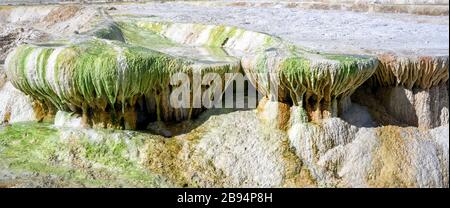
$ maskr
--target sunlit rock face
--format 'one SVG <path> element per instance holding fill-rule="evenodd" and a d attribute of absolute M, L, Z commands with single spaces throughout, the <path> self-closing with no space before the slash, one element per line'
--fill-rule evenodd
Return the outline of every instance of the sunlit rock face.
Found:
<path fill-rule="evenodd" d="M 7 79 L 6 73 L 0 65 L 0 93 L 1 97 L 0 102 L 0 124 L 11 122 L 32 121 L 37 121 L 42 120 L 45 115 L 43 113 L 40 106 L 36 103 L 31 98 L 15 88 Z"/>
<path fill-rule="evenodd" d="M 274 101 L 281 102 L 290 106 L 298 106 L 305 111 L 301 119 L 305 121 L 319 120 L 323 118 L 336 117 L 341 101 L 348 97 L 353 91 L 373 74 L 378 63 L 376 57 L 338 54 L 323 54 L 306 50 L 283 41 L 277 37 L 229 26 L 217 26 L 193 24 L 167 23 L 150 23 L 138 21 L 136 25 L 146 28 L 171 39 L 178 43 L 194 46 L 206 46 L 221 47 L 229 54 L 239 57 L 242 68 L 250 81 L 260 93 Z"/>
<path fill-rule="evenodd" d="M 408 89 L 416 88 L 427 89 L 445 83 L 449 77 L 449 60 L 448 56 L 406 56 L 390 54 L 383 54 L 379 56 L 380 64 L 376 72 L 370 81 L 373 85 L 386 86 L 402 86 Z"/>
<path fill-rule="evenodd" d="M 448 187 L 448 125 L 425 131 L 410 127 L 404 128 L 393 126 L 389 126 L 374 128 L 359 128 L 337 118 L 323 120 L 320 124 L 295 124 L 289 131 L 289 140 L 298 155 L 311 172 L 312 178 L 316 179 L 319 185 L 326 186 L 357 187 Z"/>
<path fill-rule="evenodd" d="M 448 181 L 448 74 L 448 57 L 440 56 L 421 58 L 404 56 L 380 55 L 380 63 L 371 77 L 357 89 L 355 95 L 350 96 L 353 102 L 347 102 L 347 107 L 340 116 L 343 120 L 339 118 L 327 119 L 313 123 L 292 122 L 288 132 L 291 145 L 295 148 L 298 155 L 305 163 L 313 176 L 322 186 L 367 187 L 448 187 Z M 368 109 L 361 109 L 362 105 Z"/>
<path fill-rule="evenodd" d="M 140 123 L 141 119 L 148 119 L 168 121 L 178 121 L 191 118 L 201 112 L 201 107 L 193 110 L 193 106 L 186 108 L 172 108 L 169 102 L 171 90 L 170 79 L 173 74 L 180 72 L 188 74 L 213 72 L 222 75 L 226 73 L 238 72 L 240 68 L 239 61 L 235 58 L 226 56 L 222 54 L 209 51 L 205 48 L 200 48 L 196 51 L 184 51 L 183 47 L 154 33 L 142 31 L 138 34 L 128 31 L 136 28 L 126 26 L 124 34 L 114 23 L 107 23 L 89 32 L 94 36 L 78 37 L 68 41 L 60 41 L 38 44 L 27 44 L 19 46 L 9 54 L 5 62 L 8 76 L 14 86 L 32 97 L 44 107 L 46 112 L 54 112 L 58 110 L 75 112 L 82 115 L 83 123 L 88 126 L 135 129 Z M 133 40 L 148 41 L 148 43 L 135 42 Z M 181 53 L 188 53 L 191 57 L 185 56 Z M 225 88 L 224 84 L 220 84 L 221 89 Z M 139 118 L 143 113 L 147 117 Z"/>
<path fill-rule="evenodd" d="M 209 72 L 218 73 L 222 78 L 225 73 L 236 73 L 243 69 L 253 85 L 265 96 L 291 106 L 300 106 L 304 113 L 299 115 L 301 120 L 308 121 L 337 116 L 341 100 L 346 98 L 375 71 L 377 60 L 373 57 L 313 53 L 284 42 L 279 38 L 234 27 L 193 24 L 161 23 L 148 22 L 140 20 L 115 21 L 103 22 L 96 28 L 82 36 L 66 40 L 35 44 L 27 44 L 19 46 L 9 54 L 5 64 L 9 77 L 17 88 L 31 96 L 44 106 L 46 112 L 67 111 L 76 112 L 83 115 L 83 122 L 89 126 L 134 129 L 149 119 L 168 121 L 181 121 L 195 116 L 203 109 L 192 104 L 187 109 L 173 108 L 170 102 L 171 87 L 170 82 L 171 76 L 178 72 L 188 73 L 192 78 L 194 73 L 205 74 Z M 220 83 L 221 90 L 226 87 L 227 83 Z M 146 113 L 146 118 L 137 117 Z"/>
<path fill-rule="evenodd" d="M 405 56 L 388 54 L 380 55 L 380 64 L 373 76 L 369 79 L 364 87 L 371 90 L 365 91 L 373 94 L 390 114 L 399 121 L 410 126 L 414 126 L 427 129 L 436 127 L 448 124 L 448 110 L 449 106 L 448 95 L 449 61 L 448 56 Z"/>
<path fill-rule="evenodd" d="M 364 99 L 371 96 L 383 107 L 385 112 L 397 122 L 409 126 L 413 126 L 428 129 L 448 124 L 448 88 L 449 64 L 448 56 L 413 57 L 397 55 L 379 55 L 379 64 L 365 63 L 368 65 L 360 66 L 365 62 L 355 61 L 353 73 L 346 73 L 345 68 L 317 68 L 314 76 L 319 77 L 318 81 L 311 77 L 306 80 L 311 73 L 297 74 L 297 78 L 291 77 L 289 82 L 289 77 L 283 75 L 287 80 L 277 77 L 279 83 L 286 83 L 278 92 L 277 98 L 283 102 L 290 103 L 294 106 L 301 106 L 304 113 L 297 111 L 297 116 L 291 116 L 291 124 L 303 116 L 303 121 L 318 121 L 322 119 L 339 116 L 351 106 L 351 96 L 357 90 L 366 96 L 354 97 L 355 101 L 370 106 L 374 106 Z M 388 119 L 381 118 L 380 123 L 393 123 Z M 266 108 L 274 112 L 281 110 L 278 108 Z M 289 112 L 277 112 L 276 114 L 289 115 Z M 314 66 L 307 65 L 307 69 L 314 69 Z M 259 90 L 270 95 L 264 88 Z M 298 70 L 303 65 L 295 65 Z M 334 72 L 325 72 L 328 70 L 337 70 Z M 276 61 L 269 61 L 269 63 L 276 63 Z M 277 69 L 271 65 L 270 69 Z M 325 93 L 324 96 L 318 93 Z"/>
<path fill-rule="evenodd" d="M 448 187 L 449 135 L 448 118 L 448 50 L 437 55 L 426 51 L 437 44 L 443 49 L 442 27 L 430 25 L 430 21 L 441 21 L 433 17 L 412 17 L 411 21 L 397 19 L 386 14 L 363 14 L 316 10 L 312 12 L 270 7 L 264 9 L 232 7 L 208 9 L 175 3 L 106 6 L 104 11 L 88 8 L 22 7 L 0 14 L 0 22 L 9 25 L 28 21 L 23 32 L 18 27 L 6 32 L 8 38 L 0 54 L 0 62 L 9 53 L 4 72 L 0 68 L 0 187 L 252 187 Z M 225 73 L 242 70 L 263 96 L 256 109 L 175 109 L 170 107 L 168 96 L 173 91 L 168 80 L 171 74 L 182 71 L 190 75 L 196 71 Z M 429 33 L 431 44 L 418 49 L 417 39 L 424 41 L 423 33 Z M 311 36 L 302 42 L 309 31 L 321 31 L 327 28 L 322 36 Z M 256 30 L 280 35 L 295 42 L 295 46 L 281 38 L 251 30 Z M 362 29 L 351 30 L 341 23 L 348 21 L 350 26 L 357 22 Z M 368 26 L 377 28 L 372 32 L 384 32 L 386 38 L 373 36 Z M 350 42 L 355 47 L 373 46 L 356 51 L 344 46 Z M 368 36 L 368 45 L 361 45 L 360 33 Z M 105 22 L 104 12 L 108 7 L 113 17 Z M 421 54 L 416 56 L 399 52 L 408 49 Z M 35 40 L 27 34 L 37 34 L 42 41 Z M 343 33 L 338 40 L 325 39 Z M 393 55 L 377 51 L 393 49 Z M 302 28 L 297 22 L 314 24 Z M 418 33 L 410 32 L 412 39 L 404 34 L 417 29 Z M 119 130 L 117 129 L 145 129 L 145 131 Z M 44 42 L 50 33 L 52 42 Z M 333 22 L 337 15 L 342 22 Z M 303 44 L 315 50 L 304 49 Z M 228 83 L 222 83 L 222 91 Z"/>
<path fill-rule="evenodd" d="M 353 92 L 359 86 L 370 77 L 375 70 L 378 62 L 375 58 L 360 56 L 336 55 L 301 54 L 297 56 L 292 55 L 274 56 L 273 52 L 269 52 L 248 62 L 251 63 L 247 73 L 255 83 L 259 82 L 257 86 L 260 91 L 272 100 L 286 103 L 292 106 L 299 106 L 299 109 L 304 111 L 301 120 L 305 121 L 318 121 L 324 118 L 337 117 L 339 113 L 339 108 L 344 111 L 346 100 Z M 269 74 L 270 80 L 260 74 L 255 73 L 255 71 L 262 71 Z M 247 61 L 242 68 L 246 68 Z M 273 86 L 279 87 L 273 90 Z M 273 55 L 264 56 L 271 53 Z"/>
<path fill-rule="evenodd" d="M 34 103 L 32 98 L 27 96 L 20 91 L 15 88 L 10 82 L 6 82 L 0 89 L 1 96 L 0 103 L 1 108 L 0 109 L 0 124 L 12 122 L 33 121 L 40 121 L 44 116 L 38 103 Z"/>

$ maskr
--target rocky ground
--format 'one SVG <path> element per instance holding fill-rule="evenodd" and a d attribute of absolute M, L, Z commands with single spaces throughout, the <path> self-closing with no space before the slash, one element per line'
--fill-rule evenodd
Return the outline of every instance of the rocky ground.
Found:
<path fill-rule="evenodd" d="M 257 7 L 222 7 L 169 3 L 164 4 L 126 5 L 116 6 L 117 10 L 110 11 L 112 15 L 119 15 L 123 14 L 148 16 L 155 20 L 182 22 L 195 22 L 199 23 L 233 25 L 251 30 L 268 33 L 291 41 L 302 46 L 321 51 L 356 54 L 370 54 L 382 52 L 389 52 L 404 53 L 409 55 L 424 54 L 448 54 L 448 16 L 424 16 L 405 14 L 361 13 L 327 10 L 305 10 L 292 8 L 278 7 L 261 8 Z"/>
<path fill-rule="evenodd" d="M 296 45 L 317 51 L 350 54 L 361 54 L 377 56 L 390 53 L 399 58 L 436 57 L 444 61 L 442 82 L 427 89 L 415 88 L 393 88 L 389 86 L 374 94 L 366 84 L 353 94 L 351 106 L 337 117 L 311 123 L 292 122 L 288 129 L 280 129 L 271 119 L 272 115 L 284 117 L 271 112 L 280 104 L 271 102 L 257 109 L 218 109 L 205 111 L 198 119 L 172 124 L 152 123 L 146 132 L 57 127 L 49 123 L 37 123 L 32 99 L 16 89 L 8 80 L 4 71 L 0 66 L 0 118 L 7 120 L 0 127 L 0 187 L 236 187 L 448 187 L 449 136 L 448 115 L 448 65 L 449 25 L 448 16 L 423 16 L 410 14 L 374 13 L 326 10 L 308 10 L 271 5 L 260 7 L 213 5 L 202 6 L 194 3 L 165 3 L 20 7 L 0 7 L 0 64 L 13 48 L 22 43 L 43 41 L 85 32 L 98 22 L 103 10 L 114 18 L 143 17 L 152 21 L 160 21 L 230 25 L 278 36 Z M 397 99 L 413 106 L 411 111 L 396 108 L 397 100 L 390 103 L 379 98 L 393 99 L 399 95 L 405 96 Z M 398 119 L 412 113 L 416 116 L 410 119 Z M 422 106 L 427 106 L 430 102 L 436 104 L 423 110 Z M 427 121 L 430 116 L 435 122 Z"/>

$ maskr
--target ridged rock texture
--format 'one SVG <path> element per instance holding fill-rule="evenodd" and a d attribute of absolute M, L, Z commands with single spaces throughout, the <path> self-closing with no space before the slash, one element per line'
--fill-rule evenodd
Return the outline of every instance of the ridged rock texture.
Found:
<path fill-rule="evenodd" d="M 289 131 L 289 139 L 298 156 L 303 159 L 304 164 L 311 173 L 312 177 L 318 179 L 321 186 L 329 187 L 337 186 L 354 187 L 448 187 L 448 125 L 425 131 L 414 128 L 402 128 L 394 126 L 387 126 L 376 128 L 358 128 L 339 119 L 334 118 L 324 121 L 320 126 L 312 124 L 295 124 Z"/>
<path fill-rule="evenodd" d="M 169 103 L 170 89 L 170 76 L 178 72 L 192 74 L 198 72 L 205 73 L 214 72 L 222 75 L 226 73 L 238 72 L 240 68 L 239 62 L 231 58 L 227 59 L 212 55 L 206 54 L 207 61 L 200 58 L 195 59 L 175 54 L 164 53 L 157 50 L 160 43 L 168 49 L 172 46 L 176 49 L 177 45 L 171 41 L 151 33 L 141 35 L 138 40 L 150 41 L 145 46 L 151 46 L 156 45 L 155 49 L 143 47 L 138 43 L 132 41 L 133 37 L 123 37 L 120 29 L 113 23 L 106 23 L 91 32 L 95 37 L 82 37 L 67 41 L 21 45 L 11 52 L 5 61 L 8 77 L 17 88 L 31 96 L 45 106 L 45 111 L 54 113 L 58 110 L 75 112 L 83 115 L 84 124 L 101 127 L 136 129 L 139 119 L 153 119 L 167 121 L 178 121 L 195 116 L 201 109 L 185 109 L 171 108 Z M 124 43 L 124 39 L 131 41 Z M 138 119 L 138 115 L 145 116 Z"/>
<path fill-rule="evenodd" d="M 389 113 L 395 118 L 403 123 L 413 126 L 424 128 L 432 128 L 448 124 L 449 109 L 448 92 L 449 66 L 449 60 L 448 56 L 398 56 L 391 54 L 383 54 L 379 56 L 380 64 L 373 76 L 368 81 L 365 87 L 372 89 L 372 93 L 378 98 Z"/>
<path fill-rule="evenodd" d="M 0 187 L 449 187 L 448 66 L 448 24 L 440 17 L 399 14 L 377 14 L 336 11 L 312 11 L 273 7 L 269 4 L 245 8 L 245 4 L 233 6 L 213 7 L 195 6 L 197 2 L 99 5 L 104 10 L 89 6 L 54 6 L 0 7 L 0 36 L 8 38 L 0 42 L 0 68 Z M 262 96 L 256 109 L 174 109 L 169 107 L 167 95 L 172 91 L 168 79 L 172 73 L 187 72 L 190 76 L 199 71 L 224 72 L 244 72 Z M 246 93 L 243 99 L 235 102 L 247 102 L 251 95 Z M 8 58 L 2 71 L 3 59 L 7 53 Z M 221 91 L 230 83 L 222 83 Z M 263 33 L 253 31 L 263 31 L 283 38 Z M 269 85 L 272 81 L 280 85 Z M 89 126 L 101 128 L 79 128 Z"/>
<path fill-rule="evenodd" d="M 251 82 L 265 97 L 300 107 L 306 111 L 301 119 L 305 121 L 318 120 L 338 115 L 338 106 L 341 99 L 347 97 L 360 85 L 370 77 L 375 70 L 378 62 L 375 57 L 332 54 L 322 54 L 297 47 L 276 37 L 265 34 L 228 26 L 219 26 L 192 24 L 168 23 L 148 23 L 140 21 L 136 24 L 174 40 L 178 43 L 194 46 L 203 46 L 222 47 L 227 53 L 241 58 L 241 67 Z"/>
<path fill-rule="evenodd" d="M 340 100 L 349 96 L 354 90 L 371 76 L 378 62 L 375 57 L 325 54 L 314 53 L 294 46 L 275 37 L 234 27 L 192 24 L 158 23 L 137 20 L 131 21 L 105 22 L 85 35 L 66 41 L 21 45 L 11 52 L 5 62 L 9 78 L 16 87 L 40 102 L 47 112 L 55 114 L 56 110 L 69 111 L 82 114 L 84 122 L 92 126 L 134 129 L 140 125 L 140 121 L 150 118 L 166 121 L 178 121 L 191 118 L 201 111 L 201 108 L 178 109 L 170 107 L 170 76 L 178 72 L 183 72 L 191 75 L 196 72 L 204 73 L 213 72 L 223 75 L 226 73 L 239 72 L 241 66 L 254 86 L 265 96 L 290 105 L 299 106 L 303 113 L 299 114 L 299 120 L 308 121 L 337 116 Z M 139 114 L 147 117 L 138 118 Z"/>

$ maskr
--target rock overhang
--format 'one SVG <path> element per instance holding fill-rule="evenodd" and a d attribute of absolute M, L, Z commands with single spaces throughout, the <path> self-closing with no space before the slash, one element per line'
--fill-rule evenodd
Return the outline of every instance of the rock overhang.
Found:
<path fill-rule="evenodd" d="M 320 100 L 325 96 L 331 104 L 332 97 L 345 97 L 372 75 L 378 63 L 377 58 L 366 55 L 334 54 L 315 52 L 293 44 L 278 37 L 263 33 L 255 32 L 232 26 L 210 25 L 187 23 L 162 22 L 156 23 L 142 21 L 135 24 L 141 27 L 151 30 L 164 36 L 169 37 L 177 42 L 194 46 L 206 46 L 221 47 L 229 54 L 240 57 L 241 65 L 243 70 L 252 84 L 265 96 L 275 96 L 270 94 L 275 94 L 277 100 L 284 101 L 290 101 L 295 105 L 302 104 L 298 99 L 306 93 L 315 94 Z M 274 83 L 278 86 L 269 86 Z M 273 92 L 275 87 L 277 92 Z"/>
<path fill-rule="evenodd" d="M 277 131 L 255 119 L 258 111 L 237 111 L 230 113 L 219 110 L 209 110 L 193 121 L 155 127 L 141 135 L 135 131 L 120 131 L 62 128 L 57 127 L 62 122 L 66 126 L 81 126 L 77 121 L 66 123 L 63 117 L 75 114 L 59 111 L 55 117 L 55 126 L 63 133 L 39 145 L 42 138 L 48 138 L 47 131 L 40 124 L 24 123 L 26 130 L 14 124 L 10 125 L 1 124 L 4 117 L 11 123 L 33 119 L 29 117 L 19 118 L 18 113 L 8 109 L 19 111 L 24 115 L 31 115 L 21 103 L 32 104 L 32 99 L 20 101 L 25 95 L 14 88 L 8 80 L 2 88 L 0 71 L 0 91 L 1 97 L 0 124 L 5 142 L 6 164 L 14 165 L 14 170 L 23 168 L 27 172 L 32 171 L 47 175 L 49 167 L 38 164 L 50 164 L 57 169 L 49 175 L 60 174 L 60 167 L 73 166 L 79 167 L 79 160 L 66 162 L 54 161 L 54 155 L 65 156 L 76 148 L 77 158 L 83 159 L 83 167 L 89 168 L 89 176 L 100 163 L 101 168 L 98 172 L 101 181 L 105 175 L 105 166 L 117 174 L 117 161 L 126 163 L 123 173 L 131 172 L 138 186 L 149 185 L 141 181 L 148 176 L 148 170 L 170 177 L 182 178 L 179 185 L 212 186 L 244 186 L 250 184 L 257 186 L 287 186 L 286 182 L 296 180 L 290 186 L 304 186 L 303 180 L 299 180 L 298 169 L 315 183 L 310 186 L 344 186 L 357 187 L 390 186 L 445 187 L 448 182 L 447 165 L 448 153 L 448 110 L 446 115 L 437 103 L 447 100 L 447 104 L 442 104 L 448 108 L 448 84 L 436 82 L 437 86 L 432 85 L 429 89 L 422 89 L 419 83 L 408 90 L 409 82 L 417 83 L 412 72 L 402 73 L 408 75 L 403 79 L 400 73 L 392 75 L 394 82 L 375 83 L 371 86 L 385 95 L 377 100 L 355 96 L 364 92 L 365 87 L 359 87 L 351 98 L 354 103 L 338 118 L 326 119 L 317 123 L 296 123 L 278 136 Z M 292 106 L 292 100 L 278 100 L 264 106 L 269 118 L 275 108 L 292 114 L 287 116 L 282 114 L 275 115 L 279 123 L 285 123 L 296 116 L 293 111 L 304 107 Z M 378 101 L 389 101 L 383 105 L 392 116 L 405 119 L 399 123 L 390 122 L 382 123 L 371 113 L 374 105 L 383 106 Z M 185 47 L 170 47 L 169 52 L 185 56 L 193 54 L 197 57 L 204 53 L 197 46 Z M 137 162 L 145 168 L 145 173 L 136 179 L 135 169 L 129 169 L 130 162 Z M 395 50 L 394 59 L 413 59 L 408 52 L 402 54 Z M 17 161 L 31 159 L 26 153 L 31 147 L 34 160 L 16 166 Z M 436 53 L 420 49 L 422 56 L 437 57 Z M 219 47 L 211 52 L 220 56 L 227 50 Z M 277 51 L 281 54 L 284 52 L 273 47 L 263 51 L 267 53 Z M 61 184 L 45 180 L 43 185 L 58 186 Z M 233 155 L 242 155 L 236 160 L 229 160 L 231 148 Z M 155 145 L 154 133 L 163 135 L 171 139 L 158 137 Z M 426 111 L 414 113 L 412 107 L 424 109 Z M 107 158 L 97 150 L 105 151 L 109 148 Z M 12 153 L 22 157 L 10 161 Z M 441 118 L 447 118 L 446 122 L 435 117 L 438 111 Z M 374 104 L 361 106 L 360 100 Z M 422 115 L 429 124 L 421 125 Z M 106 174 L 106 181 L 111 181 L 111 174 Z M 234 53 L 230 58 L 244 56 Z M 205 55 L 200 58 L 205 61 L 210 58 Z M 423 65 L 418 65 L 417 70 L 424 70 Z M 67 169 L 71 174 L 79 169 Z M 120 187 L 125 179 L 120 177 Z M 420 120 L 409 123 L 415 117 Z M 420 33 L 431 33 L 420 29 Z M 95 182 L 94 186 L 105 183 Z M 219 23 L 208 19 L 209 23 Z M 428 131 L 423 128 L 436 128 Z M 21 138 L 25 143 L 16 141 Z M 192 53 L 188 48 L 196 49 Z M 445 58 L 448 50 L 442 54 Z M 271 23 L 277 18 L 270 18 Z M 403 67 L 410 69 L 410 64 Z M 324 64 L 323 60 L 315 62 Z M 134 158 L 143 156 L 142 160 Z M 385 45 L 379 48 L 390 48 Z M 196 16 L 196 12 L 192 12 L 192 16 Z M 282 33 L 286 32 L 274 27 Z M 371 115 L 374 123 L 370 123 Z M 17 179 L 15 174 L 11 180 Z M 106 186 L 114 186 L 107 182 Z M 432 113 L 429 117 L 423 115 Z M 251 29 L 251 22 L 247 29 Z M 317 99 L 313 96 L 309 100 Z M 40 178 L 29 179 L 35 181 Z M 278 34 L 273 31 L 269 34 Z M 379 63 L 377 69 L 383 64 Z M 431 36 L 440 32 L 436 31 Z M 400 32 L 399 37 L 404 37 Z M 369 33 L 373 30 L 365 30 Z M 79 182 L 85 186 L 85 182 Z"/>
<path fill-rule="evenodd" d="M 392 53 L 379 54 L 380 65 L 373 77 L 370 81 L 371 85 L 384 87 L 393 86 L 402 86 L 408 89 L 412 89 L 413 87 L 423 89 L 428 89 L 434 86 L 437 86 L 448 81 L 449 75 L 449 59 L 448 55 L 425 55 L 403 56 Z"/>
<path fill-rule="evenodd" d="M 273 81 L 277 85 L 274 99 L 301 107 L 305 111 L 303 120 L 313 120 L 330 117 L 338 116 L 338 110 L 341 106 L 340 101 L 347 98 L 358 87 L 371 77 L 378 76 L 383 60 L 376 56 L 322 53 L 307 49 L 275 36 L 231 26 L 198 24 L 193 23 L 155 22 L 143 19 L 127 17 L 117 19 L 101 24 L 94 30 L 79 36 L 84 38 L 75 38 L 68 43 L 70 49 L 58 50 L 73 55 L 67 63 L 58 65 L 65 75 L 61 76 L 68 80 L 78 77 L 79 81 L 56 82 L 53 89 L 49 88 L 35 90 L 29 85 L 39 83 L 35 80 L 30 82 L 24 73 L 12 74 L 11 79 L 19 89 L 61 110 L 81 112 L 91 109 L 103 111 L 111 109 L 120 109 L 124 115 L 126 106 L 131 112 L 138 99 L 153 89 L 153 97 L 157 97 L 164 90 L 165 97 L 171 92 L 163 89 L 169 86 L 169 76 L 177 72 L 192 72 L 193 66 L 199 66 L 207 71 L 223 74 L 244 71 L 252 84 L 265 96 L 272 97 L 274 88 L 269 86 Z M 38 43 L 38 46 L 27 45 L 21 46 L 9 55 L 7 67 L 10 73 L 20 69 L 20 64 L 10 65 L 12 59 L 16 64 L 18 58 L 26 61 L 30 51 L 16 57 L 16 51 L 21 48 L 43 48 L 37 50 L 47 54 L 43 55 L 33 52 L 36 60 L 26 64 L 22 63 L 22 71 L 28 66 L 38 65 L 36 61 L 43 65 L 45 57 L 50 58 L 49 51 L 56 50 Z M 153 114 L 158 114 L 158 119 L 167 120 L 179 121 L 190 118 L 192 114 L 167 108 L 158 113 L 154 109 Z M 438 70 L 440 83 L 448 79 L 448 55 L 441 58 L 442 65 Z M 165 60 L 152 71 L 147 67 L 158 60 Z M 90 73 L 81 72 L 86 66 L 97 68 L 97 70 L 86 70 Z M 97 58 L 91 61 L 86 55 L 85 51 Z M 126 85 L 120 84 L 124 79 L 132 81 Z M 146 79 L 145 86 L 133 86 L 141 83 Z M 65 83 L 64 90 L 55 86 Z M 41 93 L 49 89 L 51 96 Z M 90 89 L 79 88 L 81 83 Z M 124 69 L 129 66 L 128 61 L 134 70 Z M 125 53 L 124 57 L 120 58 L 117 53 Z M 158 97 L 159 101 L 152 101 L 152 105 L 162 101 Z M 169 105 L 168 101 L 166 97 L 163 105 Z M 89 64 L 81 64 L 85 58 Z M 71 94 L 62 92 L 67 89 Z M 139 63 L 146 63 L 143 68 Z M 31 83 L 21 83 L 17 80 L 23 81 Z M 47 82 L 41 79 L 40 84 Z M 104 50 L 97 50 L 103 46 Z M 153 109 L 160 108 L 153 105 Z M 104 118 L 111 119 L 111 115 Z M 157 91 L 154 86 L 159 86 Z"/>

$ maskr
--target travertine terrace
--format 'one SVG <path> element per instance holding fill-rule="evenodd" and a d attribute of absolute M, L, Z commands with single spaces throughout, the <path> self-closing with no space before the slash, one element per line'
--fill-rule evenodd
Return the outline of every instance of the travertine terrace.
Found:
<path fill-rule="evenodd" d="M 57 186 L 123 186 L 278 187 L 448 187 L 449 77 L 449 24 L 445 1 L 382 1 L 375 3 L 367 1 L 234 1 L 143 3 L 56 4 L 0 7 L 0 64 L 0 145 L 7 145 L 0 149 L 0 183 L 6 186 L 35 186 L 40 179 L 26 175 L 34 172 L 57 177 L 50 184 Z M 175 90 L 170 80 L 173 75 L 181 72 L 186 73 L 190 81 L 195 79 L 195 74 L 213 72 L 223 79 L 227 73 L 240 73 L 246 76 L 250 84 L 247 88 L 255 88 L 260 95 L 256 109 L 211 109 L 196 106 L 191 98 L 189 107 L 175 108 L 170 105 L 170 95 Z M 213 90 L 223 93 L 234 84 L 222 82 L 213 86 Z M 29 150 L 38 155 L 31 162 L 23 163 L 31 154 L 18 154 Z M 60 168 L 72 170 L 76 176 L 60 173 Z M 110 184 L 102 183 L 103 177 L 114 178 Z M 91 171 L 94 179 L 84 174 L 85 170 Z M 189 85 L 189 90 L 196 91 L 195 86 Z"/>

